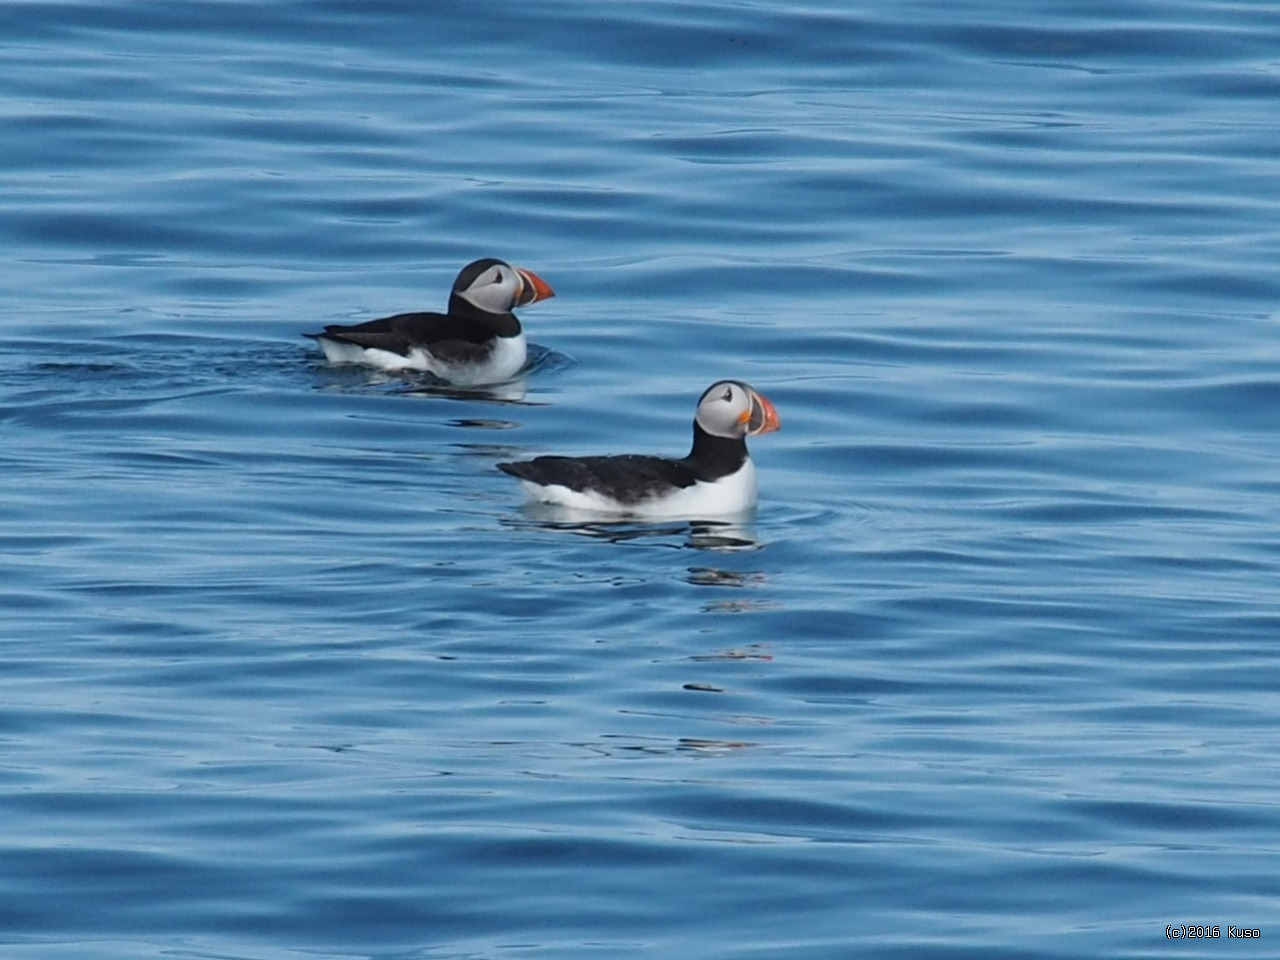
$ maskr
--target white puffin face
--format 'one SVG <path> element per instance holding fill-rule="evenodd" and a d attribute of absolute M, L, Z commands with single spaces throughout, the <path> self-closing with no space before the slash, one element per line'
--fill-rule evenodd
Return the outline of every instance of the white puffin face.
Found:
<path fill-rule="evenodd" d="M 696 422 L 708 433 L 719 437 L 738 438 L 779 430 L 780 420 L 771 402 L 745 383 L 728 380 L 715 383 L 704 392 L 697 405 Z"/>
<path fill-rule="evenodd" d="M 500 314 L 510 312 L 520 297 L 523 286 L 516 269 L 503 262 L 490 260 L 473 276 L 468 279 L 466 275 L 476 263 L 464 270 L 454 288 L 454 293 L 485 312 Z"/>
<path fill-rule="evenodd" d="M 529 270 L 513 266 L 496 258 L 485 258 L 469 264 L 460 271 L 453 285 L 452 293 L 483 311 L 495 314 L 507 314 L 516 306 L 524 306 L 555 296 L 554 291 L 541 277 Z"/>

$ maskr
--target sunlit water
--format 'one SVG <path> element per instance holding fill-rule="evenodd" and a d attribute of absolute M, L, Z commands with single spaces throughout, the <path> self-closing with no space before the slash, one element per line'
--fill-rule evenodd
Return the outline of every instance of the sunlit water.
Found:
<path fill-rule="evenodd" d="M 0 552 L 0 954 L 16 958 L 752 958 L 1212 957 L 1273 955 L 1280 930 L 1280 485 L 1279 11 L 1268 3 L 995 4 L 703 3 L 99 2 L 0 5 L 0 239 Z M 753 441 L 762 503 L 742 524 L 574 523 L 529 507 L 495 461 L 544 453 L 686 452 L 695 398 L 719 377 L 747 379 L 776 403 L 784 429 Z M 535 269 L 559 294 L 523 312 L 534 360 L 523 381 L 494 394 L 443 392 L 424 380 L 325 366 L 304 330 L 442 304 L 458 267 L 487 254 Z M 1219 924 L 1218 939 L 1166 940 L 1166 924 Z M 1260 928 L 1263 941 L 1228 939 L 1228 925 Z"/>

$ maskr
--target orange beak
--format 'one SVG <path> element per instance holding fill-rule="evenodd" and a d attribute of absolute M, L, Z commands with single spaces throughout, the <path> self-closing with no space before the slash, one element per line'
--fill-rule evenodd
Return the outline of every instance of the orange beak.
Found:
<path fill-rule="evenodd" d="M 516 306 L 524 306 L 555 296 L 554 292 L 550 286 L 536 274 L 531 271 L 518 267 L 514 268 L 521 281 L 521 289 L 516 302 Z"/>
<path fill-rule="evenodd" d="M 772 403 L 764 396 L 752 390 L 751 394 L 752 402 L 751 408 L 740 416 L 739 420 L 747 425 L 747 435 L 756 435 L 780 430 L 780 419 Z"/>

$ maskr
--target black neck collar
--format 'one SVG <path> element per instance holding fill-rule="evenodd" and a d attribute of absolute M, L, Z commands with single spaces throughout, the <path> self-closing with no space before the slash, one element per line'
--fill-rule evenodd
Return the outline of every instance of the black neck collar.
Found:
<path fill-rule="evenodd" d="M 493 330 L 496 335 L 504 337 L 512 337 L 520 333 L 521 327 L 518 319 L 512 312 L 500 313 L 488 312 L 476 306 L 455 293 L 451 293 L 448 306 L 448 315 L 458 317 L 462 317 L 474 320 Z"/>
<path fill-rule="evenodd" d="M 685 462 L 693 469 L 698 479 L 712 481 L 736 472 L 748 458 L 748 452 L 744 438 L 729 438 L 712 435 L 702 428 L 695 420 L 693 427 L 693 444 L 689 455 L 685 458 Z"/>

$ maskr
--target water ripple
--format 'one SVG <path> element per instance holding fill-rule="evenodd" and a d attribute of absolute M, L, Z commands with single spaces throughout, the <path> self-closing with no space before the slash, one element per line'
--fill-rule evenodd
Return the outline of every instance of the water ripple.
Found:
<path fill-rule="evenodd" d="M 851 7 L 830 2 L 484 6 L 458 3 L 82 2 L 0 5 L 6 150 L 0 159 L 1 463 L 0 704 L 0 941 L 13 957 L 833 957 L 1151 956 L 1171 921 L 1267 924 L 1274 918 L 1277 500 L 1275 11 L 1259 3 L 1013 11 L 990 4 Z M 696 396 L 720 376 L 745 377 L 776 402 L 784 429 L 752 441 L 762 502 L 744 524 L 583 522 L 530 507 L 494 462 L 549 451 L 686 453 Z M 478 392 L 324 363 L 302 332 L 406 309 L 439 309 L 459 264 L 487 254 L 531 264 L 559 294 L 528 317 L 531 363 L 516 383 Z M 1217 957 L 1224 944 L 1189 942 L 1179 954 Z"/>

